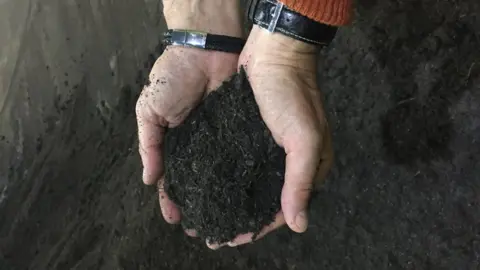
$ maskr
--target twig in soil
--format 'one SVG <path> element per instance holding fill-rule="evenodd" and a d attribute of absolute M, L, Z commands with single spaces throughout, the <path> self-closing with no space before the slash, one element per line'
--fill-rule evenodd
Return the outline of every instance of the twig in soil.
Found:
<path fill-rule="evenodd" d="M 402 105 L 402 104 L 410 102 L 415 100 L 417 98 L 413 97 L 411 98 L 400 101 L 395 105 L 397 106 Z"/>
<path fill-rule="evenodd" d="M 477 62 L 472 63 L 469 69 L 468 73 L 466 77 L 466 82 L 467 80 L 467 83 L 470 78 L 473 67 L 477 64 L 476 63 Z"/>

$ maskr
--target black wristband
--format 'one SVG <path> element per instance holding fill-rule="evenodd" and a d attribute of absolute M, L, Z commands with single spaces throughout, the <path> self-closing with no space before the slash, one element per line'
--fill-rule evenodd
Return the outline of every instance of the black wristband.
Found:
<path fill-rule="evenodd" d="M 337 27 L 324 24 L 313 20 L 296 12 L 279 2 L 272 0 L 249 0 L 247 8 L 247 16 L 250 21 L 262 28 L 266 29 L 270 32 L 278 32 L 290 37 L 310 44 L 319 45 L 327 45 L 332 41 L 335 36 L 337 31 Z"/>
<path fill-rule="evenodd" d="M 163 44 L 176 46 L 175 45 L 202 49 L 209 50 L 219 51 L 231 53 L 241 53 L 246 42 L 245 40 L 241 38 L 228 36 L 211 34 L 205 32 L 193 31 L 189 30 L 169 29 L 164 35 Z"/>

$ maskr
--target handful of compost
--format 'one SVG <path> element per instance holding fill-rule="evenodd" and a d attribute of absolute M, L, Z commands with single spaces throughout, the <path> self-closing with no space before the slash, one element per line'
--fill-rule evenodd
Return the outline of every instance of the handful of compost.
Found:
<path fill-rule="evenodd" d="M 169 197 L 182 211 L 182 224 L 185 229 L 194 229 L 200 237 L 214 243 L 223 243 L 234 239 L 237 235 L 252 232 L 256 234 L 265 226 L 274 221 L 275 216 L 281 209 L 280 198 L 284 181 L 285 165 L 285 152 L 275 141 L 262 119 L 250 85 L 243 70 L 205 98 L 205 99 L 180 126 L 168 130 L 165 139 L 165 190 Z"/>

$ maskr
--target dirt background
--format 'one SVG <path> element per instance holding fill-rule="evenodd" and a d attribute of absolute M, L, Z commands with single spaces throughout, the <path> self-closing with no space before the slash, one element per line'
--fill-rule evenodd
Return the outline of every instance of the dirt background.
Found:
<path fill-rule="evenodd" d="M 160 34 L 164 29 L 159 1 L 0 0 L 0 170 L 0 269 L 365 269 L 478 269 L 480 264 L 480 3 L 476 0 L 452 1 L 357 0 L 357 16 L 354 25 L 343 28 L 320 60 L 320 84 L 324 93 L 335 142 L 336 165 L 319 197 L 313 202 L 311 223 L 307 233 L 298 236 L 284 229 L 251 246 L 210 252 L 202 242 L 186 237 L 179 227 L 166 225 L 161 219 L 154 189 L 143 186 L 135 132 L 134 105 L 144 78 L 159 52 L 156 48 Z"/>

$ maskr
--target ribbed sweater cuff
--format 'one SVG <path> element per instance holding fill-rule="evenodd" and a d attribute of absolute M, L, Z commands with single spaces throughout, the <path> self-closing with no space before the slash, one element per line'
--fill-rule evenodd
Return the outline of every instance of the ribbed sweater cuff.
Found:
<path fill-rule="evenodd" d="M 348 24 L 352 18 L 352 0 L 278 0 L 291 9 L 314 20 L 325 24 L 337 26 L 344 25 Z"/>

